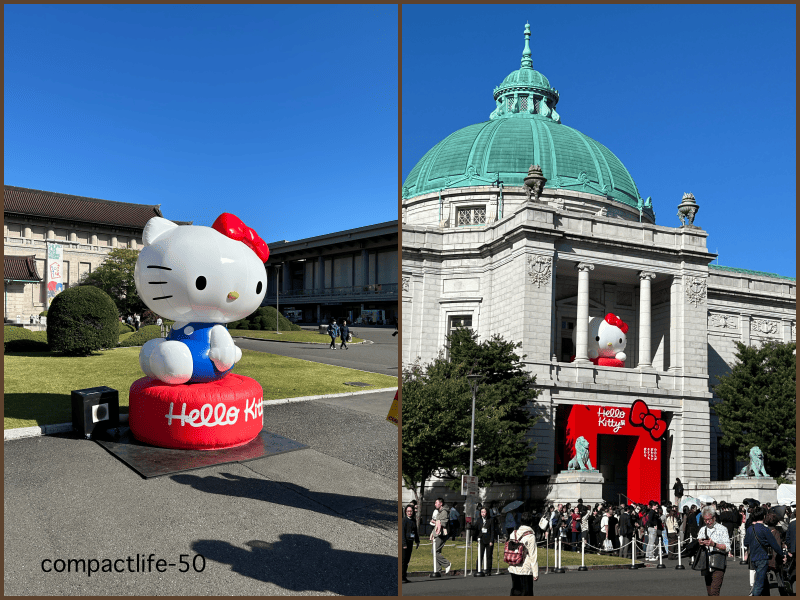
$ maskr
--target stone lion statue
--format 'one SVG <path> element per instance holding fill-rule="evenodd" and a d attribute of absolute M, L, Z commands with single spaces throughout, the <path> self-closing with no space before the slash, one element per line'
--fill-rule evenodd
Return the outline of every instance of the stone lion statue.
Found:
<path fill-rule="evenodd" d="M 575 455 L 568 465 L 568 470 L 594 470 L 590 461 L 589 448 L 589 443 L 582 435 L 575 441 Z"/>
<path fill-rule="evenodd" d="M 769 477 L 764 468 L 763 453 L 757 445 L 750 449 L 749 457 L 750 455 L 750 462 L 741 470 L 740 475 L 746 477 L 752 476 L 757 477 Z"/>

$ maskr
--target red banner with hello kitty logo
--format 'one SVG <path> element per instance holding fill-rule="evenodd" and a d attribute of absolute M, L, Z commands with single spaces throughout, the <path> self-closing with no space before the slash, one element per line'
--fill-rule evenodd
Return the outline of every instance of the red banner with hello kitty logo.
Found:
<path fill-rule="evenodd" d="M 651 500 L 661 501 L 661 458 L 662 444 L 667 428 L 660 411 L 649 409 L 644 401 L 638 399 L 630 406 L 574 405 L 570 407 L 566 423 L 567 458 L 571 459 L 575 454 L 575 442 L 581 436 L 585 438 L 589 444 L 590 459 L 593 467 L 598 469 L 598 435 L 629 436 L 628 453 L 612 459 L 617 469 L 625 468 L 627 472 L 627 496 L 631 502 L 647 503 Z M 608 463 L 608 457 L 604 457 L 604 462 Z"/>

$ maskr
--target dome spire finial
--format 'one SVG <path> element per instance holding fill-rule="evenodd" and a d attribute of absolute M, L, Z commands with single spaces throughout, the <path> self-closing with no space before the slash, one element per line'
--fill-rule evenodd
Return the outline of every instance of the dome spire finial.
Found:
<path fill-rule="evenodd" d="M 521 68 L 532 68 L 531 52 L 529 44 L 530 36 L 530 25 L 526 21 L 525 30 L 525 44 L 523 52 L 521 64 Z"/>

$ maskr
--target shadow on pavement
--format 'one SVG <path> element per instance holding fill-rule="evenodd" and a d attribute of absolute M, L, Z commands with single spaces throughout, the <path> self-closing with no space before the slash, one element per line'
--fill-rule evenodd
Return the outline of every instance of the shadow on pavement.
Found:
<path fill-rule="evenodd" d="M 32 393 L 14 393 L 4 394 L 4 417 L 25 420 L 36 420 L 37 424 L 71 422 L 71 396 L 67 394 L 59 394 L 30 392 Z"/>
<path fill-rule="evenodd" d="M 256 540 L 245 543 L 250 549 L 243 549 L 219 540 L 198 540 L 192 544 L 193 551 L 222 564 L 230 564 L 232 571 L 257 580 L 267 582 L 295 592 L 331 592 L 336 594 L 352 596 L 373 595 L 397 595 L 397 557 L 333 549 L 329 542 L 315 537 L 297 534 L 281 534 L 278 541 L 272 543 Z M 313 531 L 313 525 L 309 524 L 309 531 Z"/>
<path fill-rule="evenodd" d="M 173 481 L 207 493 L 261 500 L 293 508 L 322 511 L 316 509 L 308 500 L 318 503 L 337 514 L 360 524 L 385 529 L 397 527 L 396 501 L 351 496 L 327 492 L 314 491 L 293 483 L 276 481 L 227 473 L 221 473 L 222 477 L 211 475 L 205 477 L 191 474 L 178 474 L 170 476 Z"/>

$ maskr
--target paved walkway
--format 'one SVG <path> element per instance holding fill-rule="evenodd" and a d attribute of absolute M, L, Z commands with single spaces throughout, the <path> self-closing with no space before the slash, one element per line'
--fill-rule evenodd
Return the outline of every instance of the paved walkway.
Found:
<path fill-rule="evenodd" d="M 288 594 L 397 595 L 397 427 L 384 420 L 394 393 L 382 393 L 264 407 L 265 429 L 310 445 L 308 449 L 242 463 L 228 464 L 145 481 L 97 444 L 67 433 L 4 443 L 4 591 L 6 595 L 281 595 Z M 44 572 L 42 562 L 97 559 L 100 567 L 118 568 L 124 572 L 75 573 L 75 562 L 70 573 Z M 158 559 L 165 559 L 163 574 L 155 571 Z M 152 553 L 152 571 L 144 566 Z"/>

